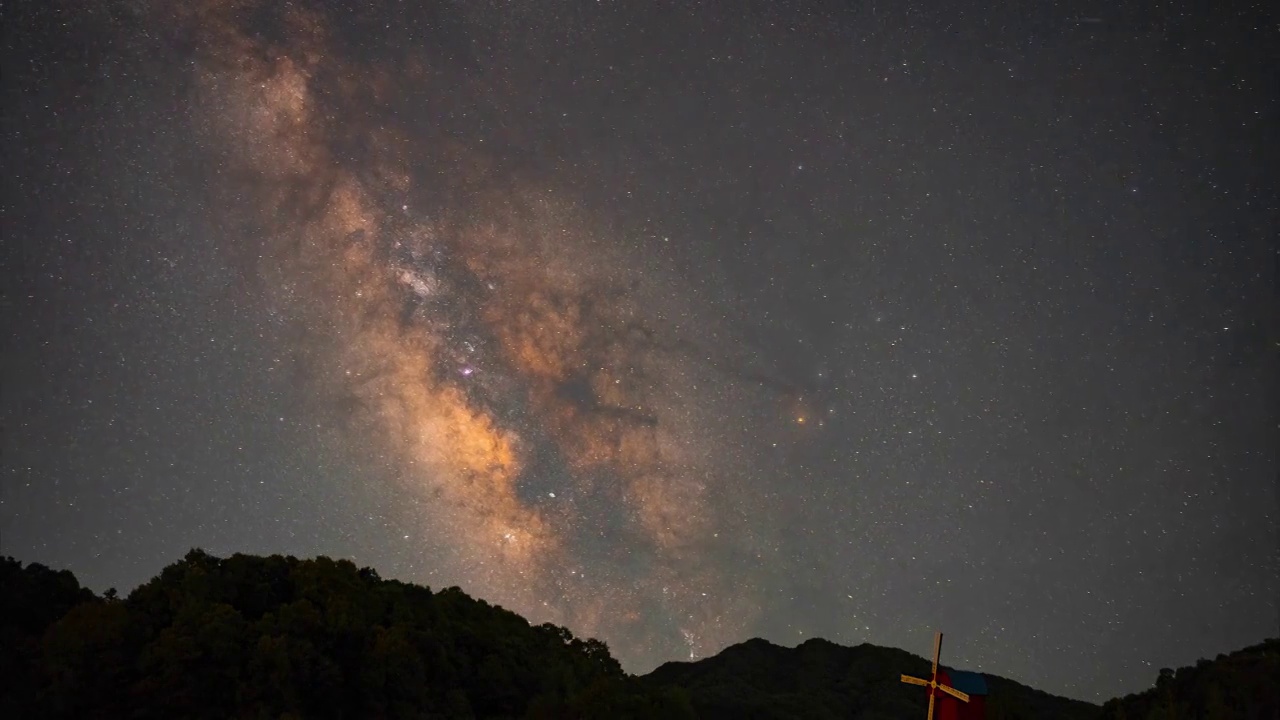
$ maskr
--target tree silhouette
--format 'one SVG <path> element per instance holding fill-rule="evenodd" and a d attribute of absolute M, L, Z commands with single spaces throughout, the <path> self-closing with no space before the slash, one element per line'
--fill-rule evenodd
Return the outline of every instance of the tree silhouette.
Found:
<path fill-rule="evenodd" d="M 753 639 L 696 663 L 668 663 L 646 677 L 627 676 L 601 640 L 576 638 L 568 629 L 548 624 L 533 626 L 517 615 L 452 588 L 437 591 L 382 578 L 374 571 L 343 560 L 235 555 L 224 560 L 196 549 L 121 600 L 113 591 L 99 597 L 81 587 L 72 574 L 4 558 L 0 568 L 0 718 L 518 718 L 850 718 L 884 720 L 922 715 L 924 699 L 897 681 L 901 674 L 924 673 L 926 661 L 903 651 L 866 645 L 850 648 L 815 639 L 790 649 Z M 1152 689 L 1098 706 L 1053 696 L 989 675 L 988 720 L 1270 720 L 1280 716 L 1280 639 L 1184 668 L 1161 670 Z"/>

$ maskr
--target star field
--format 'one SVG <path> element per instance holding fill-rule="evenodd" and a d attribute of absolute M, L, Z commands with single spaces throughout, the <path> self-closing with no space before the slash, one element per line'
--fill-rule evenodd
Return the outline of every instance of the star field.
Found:
<path fill-rule="evenodd" d="M 3 554 L 72 570 L 92 588 L 129 590 L 196 545 L 211 552 L 346 556 L 387 576 L 465 592 L 605 641 L 630 672 L 711 653 L 756 635 L 789 645 L 814 636 L 925 651 L 935 628 L 947 631 L 951 662 L 1094 702 L 1149 686 L 1160 667 L 1185 665 L 1280 633 L 1280 535 L 1275 448 L 1277 141 L 1275 19 L 1259 4 L 1199 10 L 868 3 L 374 3 L 355 11 L 342 2 L 150 1 L 3 8 L 4 425 L 0 536 Z"/>

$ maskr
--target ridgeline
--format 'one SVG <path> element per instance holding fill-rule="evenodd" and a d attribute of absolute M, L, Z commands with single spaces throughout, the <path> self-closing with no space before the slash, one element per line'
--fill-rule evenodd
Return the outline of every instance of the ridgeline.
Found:
<path fill-rule="evenodd" d="M 237 555 L 223 559 L 195 550 L 123 599 L 110 592 L 101 597 L 82 587 L 72 573 L 0 558 L 0 718 L 28 718 L 855 718 L 861 720 L 924 717 L 925 693 L 899 682 L 899 674 L 928 675 L 928 661 L 903 651 L 867 645 L 850 648 L 815 639 L 791 649 L 752 639 L 699 662 L 665 664 L 646 676 L 626 675 L 604 644 L 550 624 L 533 626 L 516 614 L 449 588 L 437 591 L 380 577 L 347 561 Z M 1162 671 L 1155 689 L 1097 706 L 1044 693 L 1006 679 L 988 676 L 987 720 L 1175 720 L 1280 717 L 1280 640 L 1270 642 L 1177 671 Z"/>

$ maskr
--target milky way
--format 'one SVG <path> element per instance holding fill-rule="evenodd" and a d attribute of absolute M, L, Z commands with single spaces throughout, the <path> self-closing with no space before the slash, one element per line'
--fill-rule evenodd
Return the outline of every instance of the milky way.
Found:
<path fill-rule="evenodd" d="M 485 149 L 442 137 L 408 119 L 426 104 L 454 104 L 477 91 L 465 79 L 437 71 L 422 52 L 374 60 L 345 59 L 324 14 L 296 9 L 269 15 L 275 36 L 252 35 L 238 24 L 261 9 L 248 4 L 210 4 L 180 11 L 181 24 L 196 40 L 194 113 L 201 139 L 223 168 L 215 179 L 233 242 L 257 248 L 262 276 L 277 312 L 306 327 L 301 341 L 316 349 L 318 392 L 348 403 L 355 431 L 393 457 L 400 490 L 419 503 L 423 531 L 452 548 L 450 572 L 472 592 L 538 619 L 550 619 L 610 640 L 641 662 L 685 651 L 695 655 L 741 634 L 755 607 L 750 595 L 707 597 L 733 570 L 712 547 L 730 542 L 749 549 L 753 537 L 732 518 L 738 455 L 726 450 L 743 442 L 742 429 L 722 421 L 734 414 L 734 392 L 724 369 L 690 330 L 700 311 L 671 283 L 538 180 L 492 170 Z"/>

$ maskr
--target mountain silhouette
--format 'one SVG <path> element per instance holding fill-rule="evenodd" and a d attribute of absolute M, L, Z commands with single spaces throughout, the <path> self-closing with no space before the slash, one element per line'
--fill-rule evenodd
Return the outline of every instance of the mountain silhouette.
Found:
<path fill-rule="evenodd" d="M 439 591 L 379 577 L 376 571 L 342 560 L 234 555 L 223 560 L 196 549 L 124 598 L 111 591 L 99 596 L 82 587 L 72 573 L 3 557 L 0 566 L 0 718 L 859 718 L 923 718 L 926 693 L 899 681 L 900 674 L 929 675 L 928 661 L 901 650 L 866 645 L 848 648 L 816 638 L 790 649 L 755 638 L 697 662 L 669 662 L 644 677 L 625 674 L 602 641 L 576 638 L 568 629 L 548 624 L 534 626 L 516 614 L 450 587 Z M 1162 720 L 1242 718 L 1275 720 L 1278 706 L 1275 678 L 1280 676 L 1280 641 L 1272 641 L 1187 668 L 1161 671 L 1156 688 L 1099 706 L 1047 694 L 1000 677 L 986 676 L 988 720 Z"/>
<path fill-rule="evenodd" d="M 1220 654 L 1214 660 L 1202 659 L 1195 665 L 1176 669 L 1164 668 L 1159 671 L 1155 687 L 1145 691 L 1109 701 L 1103 706 L 1102 720 L 1280 720 L 1280 637 L 1227 654 Z"/>
<path fill-rule="evenodd" d="M 662 665 L 643 679 L 652 687 L 679 687 L 687 691 L 699 718 L 854 718 L 870 720 L 924 717 L 927 703 L 925 690 L 900 682 L 901 674 L 929 678 L 930 661 L 902 650 L 865 644 L 850 648 L 820 639 L 811 639 L 795 648 L 780 647 L 759 638 L 727 648 L 716 656 L 696 662 L 673 662 Z M 1099 707 L 1088 703 L 1051 695 L 1007 679 L 985 675 L 989 689 L 986 718 L 1034 718 L 1038 720 L 1090 720 L 1098 717 Z"/>

